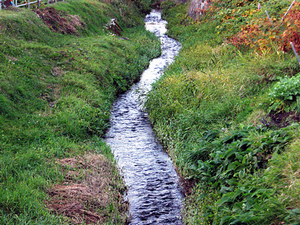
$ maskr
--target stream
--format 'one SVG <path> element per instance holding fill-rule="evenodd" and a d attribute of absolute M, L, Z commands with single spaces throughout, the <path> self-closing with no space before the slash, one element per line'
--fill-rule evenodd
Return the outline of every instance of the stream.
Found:
<path fill-rule="evenodd" d="M 106 135 L 105 141 L 109 144 L 120 167 L 124 176 L 125 182 L 128 188 L 127 197 L 130 206 L 131 224 L 183 224 L 181 216 L 181 212 L 183 197 L 182 190 L 179 184 L 179 179 L 171 160 L 157 140 L 153 131 L 147 114 L 143 109 L 143 104 L 146 95 L 151 89 L 151 84 L 155 82 L 162 74 L 164 70 L 174 59 L 181 47 L 179 42 L 165 35 L 167 22 L 161 19 L 161 12 L 153 10 L 145 19 L 145 23 L 146 29 L 158 36 L 161 42 L 162 53 L 160 57 L 152 60 L 148 69 L 144 71 L 139 82 L 133 86 L 130 90 L 123 94 L 115 101 L 111 114 L 110 128 Z"/>

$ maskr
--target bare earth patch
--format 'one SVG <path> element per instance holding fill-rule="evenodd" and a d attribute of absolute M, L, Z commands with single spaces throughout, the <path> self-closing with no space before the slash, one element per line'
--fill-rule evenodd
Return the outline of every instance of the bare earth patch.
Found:
<path fill-rule="evenodd" d="M 277 112 L 279 113 L 271 112 L 269 115 L 269 116 L 271 119 L 271 123 L 278 127 L 282 128 L 283 127 L 289 126 L 291 123 L 295 122 L 299 123 L 300 121 L 300 116 L 296 111 L 293 111 L 289 112 Z"/>
<path fill-rule="evenodd" d="M 73 34 L 78 35 L 78 28 L 82 28 L 85 24 L 83 23 L 78 15 L 66 15 L 62 12 L 52 7 L 46 7 L 46 8 L 34 10 L 37 14 L 43 21 L 47 26 L 55 32 L 65 34 Z"/>
<path fill-rule="evenodd" d="M 67 158 L 56 161 L 60 164 L 65 175 L 64 183 L 56 185 L 47 192 L 52 197 L 46 203 L 47 207 L 54 213 L 65 216 L 72 224 L 101 224 L 110 219 L 114 224 L 126 224 L 128 221 L 126 214 L 128 210 L 128 202 L 124 202 L 123 195 L 126 189 L 119 176 L 115 165 L 102 155 L 96 154 L 88 154 L 81 157 L 71 158 Z"/>

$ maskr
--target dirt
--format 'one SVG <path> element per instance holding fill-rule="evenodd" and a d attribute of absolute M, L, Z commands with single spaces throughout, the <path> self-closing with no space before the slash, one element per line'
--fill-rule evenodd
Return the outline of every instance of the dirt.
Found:
<path fill-rule="evenodd" d="M 46 203 L 47 207 L 54 213 L 58 215 L 63 215 L 67 221 L 73 224 L 101 224 L 113 218 L 119 214 L 123 224 L 127 222 L 126 214 L 128 210 L 128 202 L 125 202 L 122 197 L 125 191 L 125 186 L 119 182 L 118 183 L 119 178 L 111 162 L 107 160 L 104 156 L 97 154 L 88 154 L 81 157 L 60 159 L 55 162 L 60 165 L 62 170 L 65 175 L 64 180 L 62 184 L 57 184 L 48 191 L 50 198 Z M 111 206 L 115 207 L 112 212 Z"/>
<path fill-rule="evenodd" d="M 289 126 L 291 123 L 296 122 L 300 122 L 300 115 L 295 111 L 287 112 L 281 111 L 283 112 L 271 112 L 269 115 L 270 119 L 271 117 L 271 122 L 264 124 L 268 126 L 273 125 L 280 128 Z M 264 123 L 263 120 L 262 123 Z"/>
<path fill-rule="evenodd" d="M 78 15 L 67 15 L 67 14 L 57 10 L 55 8 L 51 7 L 45 7 L 47 8 L 39 9 L 34 10 L 37 14 L 49 28 L 55 32 L 65 34 L 71 34 L 78 35 L 78 29 L 84 27 L 84 23 L 83 23 Z"/>
<path fill-rule="evenodd" d="M 189 196 L 193 191 L 193 189 L 196 183 L 196 180 L 192 179 L 185 179 L 181 177 L 180 178 L 180 182 L 183 188 L 184 194 L 185 196 Z"/>

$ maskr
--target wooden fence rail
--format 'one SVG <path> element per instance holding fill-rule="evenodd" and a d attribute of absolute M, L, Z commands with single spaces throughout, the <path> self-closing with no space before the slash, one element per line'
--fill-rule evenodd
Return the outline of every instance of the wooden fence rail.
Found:
<path fill-rule="evenodd" d="M 24 6 L 30 8 L 30 5 L 35 4 L 37 4 L 38 7 L 40 7 L 41 3 L 49 5 L 50 4 L 56 3 L 59 1 L 57 0 L 47 0 L 45 1 L 41 0 L 37 0 L 33 1 L 27 0 L 22 1 L 21 5 L 20 2 L 18 5 L 18 0 L 7 0 L 5 1 L 10 2 L 10 6 L 15 7 L 22 7 Z M 1 10 L 6 7 L 5 6 L 4 1 L 6 0 L 0 0 L 0 10 Z M 59 0 L 62 1 L 64 2 L 64 0 Z"/>

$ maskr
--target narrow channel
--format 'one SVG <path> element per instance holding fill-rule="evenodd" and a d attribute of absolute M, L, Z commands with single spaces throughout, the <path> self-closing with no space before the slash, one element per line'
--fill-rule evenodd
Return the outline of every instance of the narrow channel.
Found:
<path fill-rule="evenodd" d="M 161 19 L 161 12 L 153 10 L 145 19 L 145 28 L 160 38 L 162 53 L 160 57 L 152 60 L 148 69 L 144 71 L 139 82 L 128 91 L 117 99 L 113 106 L 110 127 L 106 135 L 106 142 L 110 145 L 119 166 L 122 170 L 128 190 L 127 196 L 130 204 L 131 224 L 182 224 L 181 212 L 183 196 L 179 183 L 179 179 L 170 159 L 163 149 L 161 145 L 157 140 L 153 131 L 147 113 L 142 109 L 143 102 L 147 93 L 151 88 L 151 84 L 157 80 L 161 75 L 166 67 L 174 60 L 180 49 L 180 43 L 166 35 L 166 26 L 167 22 Z"/>

